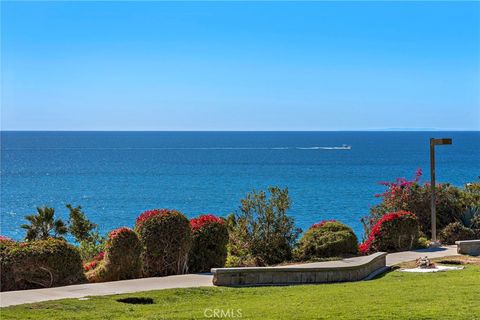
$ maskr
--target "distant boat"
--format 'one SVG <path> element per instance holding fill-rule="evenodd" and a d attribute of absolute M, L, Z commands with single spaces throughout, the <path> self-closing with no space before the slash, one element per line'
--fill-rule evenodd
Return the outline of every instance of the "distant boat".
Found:
<path fill-rule="evenodd" d="M 342 144 L 342 145 L 341 147 L 337 147 L 337 149 L 346 150 L 351 150 L 351 146 L 350 146 L 346 144 Z"/>

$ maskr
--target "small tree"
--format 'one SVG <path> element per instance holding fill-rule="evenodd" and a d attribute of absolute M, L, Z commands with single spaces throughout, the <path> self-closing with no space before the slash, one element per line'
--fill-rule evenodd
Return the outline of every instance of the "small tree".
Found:
<path fill-rule="evenodd" d="M 246 198 L 241 200 L 240 212 L 234 217 L 233 221 L 229 221 L 229 225 L 231 229 L 229 249 L 229 254 L 235 258 L 230 257 L 229 261 L 237 261 L 237 264 L 242 264 L 241 262 L 244 258 L 249 260 L 253 257 L 257 265 L 269 265 L 278 263 L 292 259 L 292 250 L 296 240 L 301 230 L 295 227 L 294 223 L 294 219 L 286 214 L 291 204 L 287 188 L 283 189 L 276 187 L 268 187 L 269 196 L 263 191 L 249 193 Z"/>
<path fill-rule="evenodd" d="M 68 229 L 65 224 L 61 219 L 55 219 L 54 216 L 55 212 L 54 208 L 46 207 L 37 207 L 37 214 L 29 215 L 25 216 L 25 219 L 31 223 L 21 225 L 21 228 L 26 229 L 27 233 L 26 232 L 25 240 L 29 241 L 38 240 L 45 240 L 49 238 L 60 238 L 68 232 Z"/>
<path fill-rule="evenodd" d="M 92 230 L 96 229 L 97 225 L 93 223 L 86 218 L 85 213 L 81 210 L 81 206 L 74 207 L 70 204 L 67 204 L 67 208 L 70 210 L 68 231 L 70 232 L 77 242 L 87 241 L 91 242 L 93 239 Z"/>
<path fill-rule="evenodd" d="M 74 207 L 70 204 L 66 205 L 70 212 L 68 224 L 68 230 L 79 244 L 80 253 L 83 261 L 87 261 L 104 251 L 104 247 L 106 242 L 106 238 L 101 236 L 98 231 L 96 224 L 87 219 L 86 215 L 82 210 L 81 206 Z"/>

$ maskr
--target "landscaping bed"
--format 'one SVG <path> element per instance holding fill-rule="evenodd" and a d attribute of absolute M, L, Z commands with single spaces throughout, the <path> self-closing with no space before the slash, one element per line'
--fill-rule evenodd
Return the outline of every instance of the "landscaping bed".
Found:
<path fill-rule="evenodd" d="M 433 263 L 441 265 L 471 265 L 480 266 L 480 257 L 471 256 L 463 255 L 457 255 L 451 256 L 430 259 Z M 395 266 L 395 268 L 415 268 L 415 261 L 411 261 L 407 262 L 401 263 Z"/>

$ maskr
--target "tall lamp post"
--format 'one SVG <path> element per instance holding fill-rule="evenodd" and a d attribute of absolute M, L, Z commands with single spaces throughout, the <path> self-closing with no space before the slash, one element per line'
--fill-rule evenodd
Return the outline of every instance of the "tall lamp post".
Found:
<path fill-rule="evenodd" d="M 436 214 L 435 183 L 435 145 L 452 145 L 452 138 L 444 138 L 440 139 L 430 138 L 430 165 L 431 187 L 431 225 L 432 241 L 432 245 L 438 245 L 437 241 L 436 222 Z"/>

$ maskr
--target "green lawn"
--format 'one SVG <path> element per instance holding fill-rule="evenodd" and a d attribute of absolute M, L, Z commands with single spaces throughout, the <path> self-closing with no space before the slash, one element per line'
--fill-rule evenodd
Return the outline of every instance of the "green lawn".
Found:
<path fill-rule="evenodd" d="M 240 319 L 239 309 L 243 319 L 480 319 L 480 266 L 467 265 L 465 270 L 441 273 L 421 274 L 412 274 L 397 272 L 391 272 L 376 280 L 351 283 L 281 287 L 235 288 L 207 288 L 164 290 L 125 295 L 94 297 L 86 301 L 71 299 L 4 308 L 0 312 L 0 319 L 173 319 L 214 318 L 213 309 L 221 309 L 232 318 Z M 117 302 L 116 299 L 133 296 L 153 298 L 155 303 L 150 305 L 130 305 Z"/>

